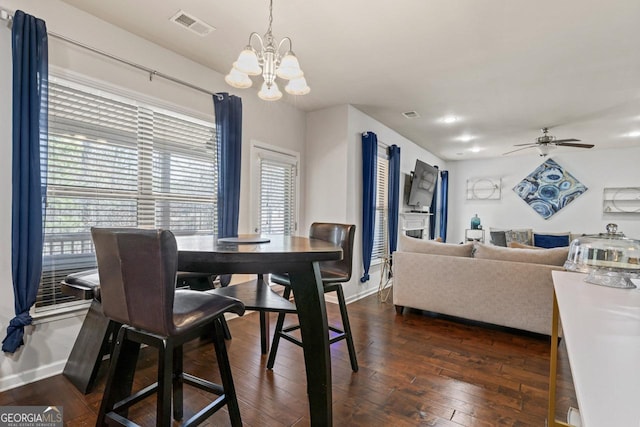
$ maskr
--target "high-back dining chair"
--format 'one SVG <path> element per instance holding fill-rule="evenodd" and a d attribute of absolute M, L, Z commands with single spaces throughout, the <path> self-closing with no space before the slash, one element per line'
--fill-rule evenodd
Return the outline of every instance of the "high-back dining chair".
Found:
<path fill-rule="evenodd" d="M 93 228 L 92 233 L 98 264 L 102 310 L 108 318 L 123 325 L 119 331 L 111 359 L 107 381 L 96 425 L 118 424 L 131 425 L 130 421 L 126 419 L 129 407 L 156 392 L 157 396 L 156 425 L 171 425 L 171 411 L 173 402 L 173 418 L 180 421 L 183 416 L 183 383 L 193 385 L 220 396 L 183 425 L 197 425 L 226 404 L 233 427 L 242 424 L 224 340 L 221 319 L 226 311 L 241 315 L 245 312 L 242 302 L 231 298 L 196 291 L 175 289 L 178 253 L 174 235 L 168 230 L 116 229 Z M 215 331 L 214 344 L 222 386 L 184 373 L 182 367 L 182 345 L 188 341 L 199 337 L 211 330 Z M 130 395 L 140 343 L 158 348 L 158 379 L 156 383 Z"/>
<path fill-rule="evenodd" d="M 309 237 L 330 242 L 342 248 L 344 257 L 338 261 L 327 261 L 318 263 L 325 293 L 330 292 L 336 292 L 341 314 L 342 328 L 329 325 L 329 329 L 337 334 L 328 340 L 331 344 L 340 340 L 346 339 L 352 370 L 358 372 L 358 366 L 342 284 L 350 280 L 352 274 L 353 250 L 355 235 L 355 225 L 349 224 L 327 223 L 313 223 L 310 228 Z M 281 337 L 282 338 L 302 347 L 302 342 L 290 334 L 301 327 L 297 325 L 284 327 L 285 313 L 281 313 L 278 317 L 267 365 L 268 370 L 273 368 Z M 291 292 L 289 277 L 285 274 L 272 274 L 271 281 L 285 286 L 283 297 L 289 299 Z"/>

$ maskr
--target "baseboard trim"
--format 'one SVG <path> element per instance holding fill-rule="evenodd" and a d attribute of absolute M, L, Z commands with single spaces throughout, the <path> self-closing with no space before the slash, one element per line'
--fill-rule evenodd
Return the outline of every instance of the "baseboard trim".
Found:
<path fill-rule="evenodd" d="M 61 360 L 45 366 L 40 366 L 36 368 L 26 371 L 6 376 L 0 379 L 0 392 L 15 388 L 56 375 L 61 374 L 67 361 L 65 360 Z"/>
<path fill-rule="evenodd" d="M 352 296 L 345 299 L 346 305 L 374 294 L 379 290 L 376 288 L 372 288 L 365 291 Z M 325 294 L 325 301 L 336 304 L 338 303 L 337 298 L 333 292 L 329 294 Z"/>

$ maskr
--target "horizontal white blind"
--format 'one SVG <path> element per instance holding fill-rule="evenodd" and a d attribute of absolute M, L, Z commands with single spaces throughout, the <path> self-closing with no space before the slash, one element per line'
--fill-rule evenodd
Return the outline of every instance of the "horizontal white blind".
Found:
<path fill-rule="evenodd" d="M 154 116 L 153 169 L 153 197 L 156 201 L 155 211 L 156 227 L 172 229 L 175 233 L 212 232 L 217 229 L 217 215 L 216 206 L 218 171 L 216 159 L 215 133 L 213 128 L 156 112 Z"/>
<path fill-rule="evenodd" d="M 91 241 L 90 228 L 94 226 L 169 228 L 182 234 L 211 233 L 215 229 L 217 169 L 214 125 L 171 114 L 93 89 L 59 81 L 49 83 L 49 128 L 47 162 L 47 201 L 45 217 L 45 240 L 43 252 L 43 276 L 35 307 L 43 307 L 67 302 L 70 298 L 61 295 L 59 283 L 69 273 L 95 267 L 95 252 Z"/>
<path fill-rule="evenodd" d="M 372 252 L 372 260 L 375 260 L 385 255 L 387 251 L 387 211 L 388 209 L 387 204 L 388 190 L 387 192 L 388 174 L 388 161 L 386 157 L 378 156 L 377 161 L 376 204 L 375 226 L 374 235 L 374 242 Z"/>
<path fill-rule="evenodd" d="M 261 157 L 260 162 L 260 228 L 261 232 L 267 234 L 290 235 L 294 234 L 296 227 L 296 172 L 297 166 L 293 157 L 291 162 Z"/>

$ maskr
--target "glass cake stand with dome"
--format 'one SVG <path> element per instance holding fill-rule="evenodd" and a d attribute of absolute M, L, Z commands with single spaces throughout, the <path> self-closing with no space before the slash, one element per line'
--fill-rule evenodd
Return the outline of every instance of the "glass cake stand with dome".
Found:
<path fill-rule="evenodd" d="M 599 285 L 626 289 L 637 288 L 631 279 L 640 279 L 640 240 L 627 238 L 623 233 L 617 231 L 617 224 L 608 224 L 606 228 L 607 232 L 594 235 L 586 235 L 573 240 L 570 247 L 567 259 L 564 265 L 565 269 L 577 272 L 588 273 L 586 282 Z"/>

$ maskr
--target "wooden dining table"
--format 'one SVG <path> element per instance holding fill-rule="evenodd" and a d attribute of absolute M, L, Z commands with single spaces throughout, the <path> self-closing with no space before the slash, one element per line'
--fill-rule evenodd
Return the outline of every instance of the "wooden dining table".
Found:
<path fill-rule="evenodd" d="M 177 236 L 179 271 L 204 272 L 215 274 L 251 274 L 288 273 L 295 299 L 301 331 L 306 372 L 311 426 L 332 426 L 332 405 L 331 360 L 329 346 L 327 318 L 323 287 L 319 271 L 318 263 L 322 261 L 340 260 L 342 256 L 342 248 L 326 241 L 294 236 L 265 236 L 268 242 L 254 243 L 253 236 L 239 236 L 240 243 L 219 242 L 212 236 Z"/>

